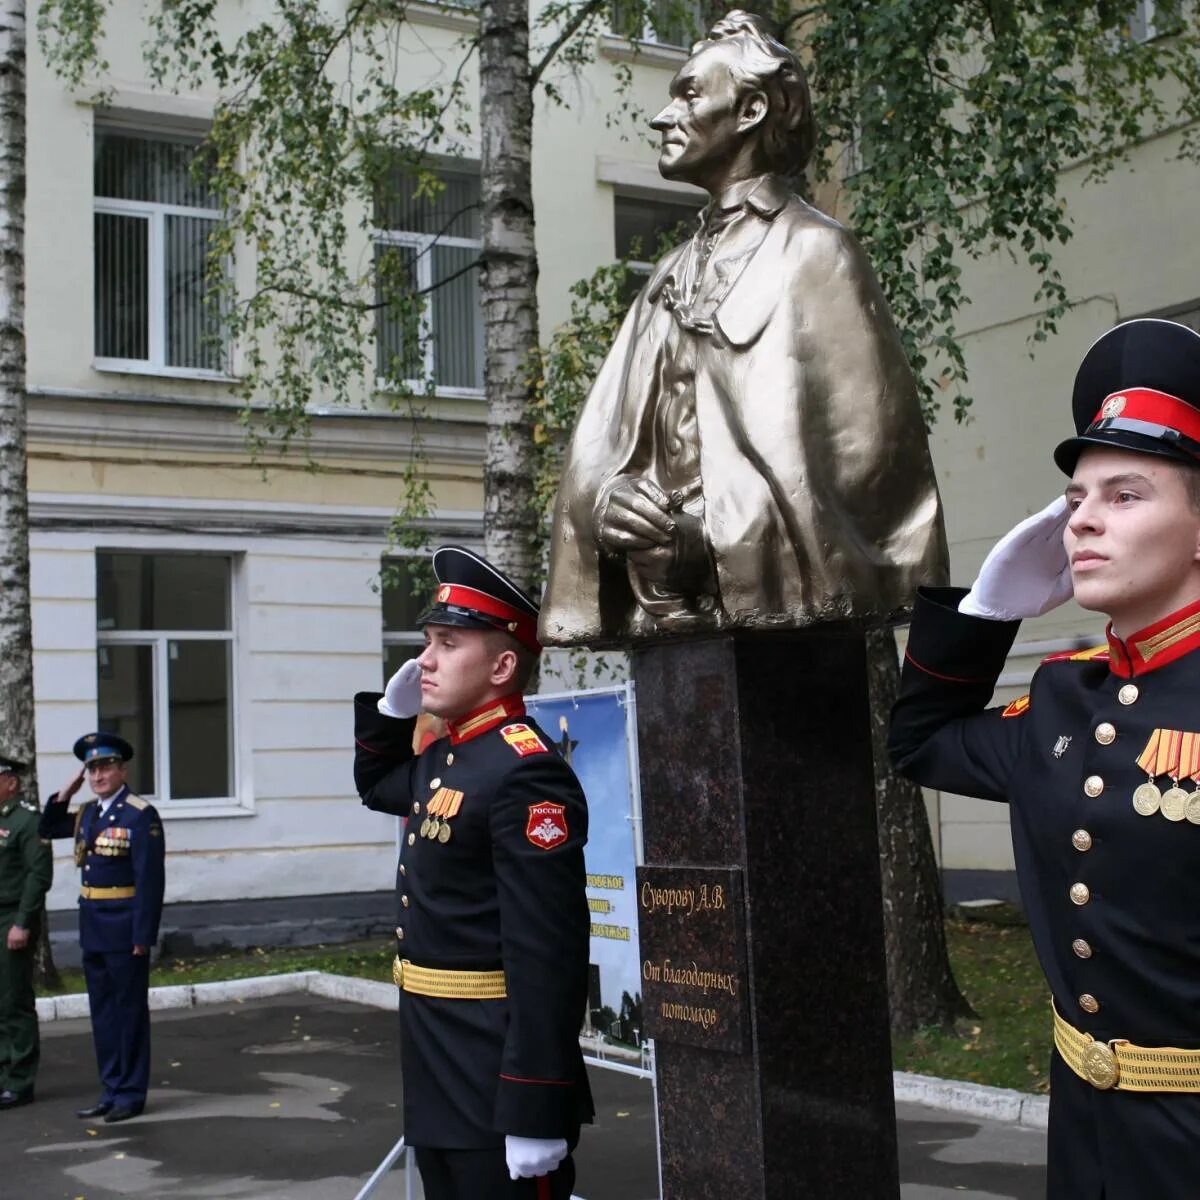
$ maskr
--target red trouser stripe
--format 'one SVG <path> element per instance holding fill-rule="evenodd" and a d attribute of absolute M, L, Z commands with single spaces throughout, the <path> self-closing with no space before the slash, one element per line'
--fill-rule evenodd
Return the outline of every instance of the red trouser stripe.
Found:
<path fill-rule="evenodd" d="M 548 1175 L 543 1175 L 536 1178 L 537 1190 L 537 1200 L 551 1200 L 551 1190 L 550 1179 Z"/>

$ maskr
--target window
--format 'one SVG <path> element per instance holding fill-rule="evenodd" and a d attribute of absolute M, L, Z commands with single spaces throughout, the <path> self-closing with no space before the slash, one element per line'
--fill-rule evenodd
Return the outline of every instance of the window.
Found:
<path fill-rule="evenodd" d="M 647 6 L 625 4 L 620 0 L 613 0 L 611 26 L 614 34 L 634 40 L 688 49 L 703 36 L 707 25 L 705 18 L 706 6 L 698 0 L 651 0 Z"/>
<path fill-rule="evenodd" d="M 632 275 L 627 300 L 631 303 L 652 272 L 654 260 L 658 258 L 662 249 L 681 243 L 695 232 L 700 206 L 699 202 L 671 201 L 624 196 L 619 194 L 614 197 L 614 240 L 618 257 L 627 259 Z"/>
<path fill-rule="evenodd" d="M 440 172 L 444 187 L 435 195 L 418 194 L 419 179 L 402 170 L 396 170 L 376 200 L 375 259 L 378 303 L 383 303 L 395 289 L 422 293 L 419 332 L 396 309 L 378 308 L 376 330 L 376 372 L 381 382 L 400 381 L 419 391 L 431 380 L 440 394 L 477 396 L 483 393 L 483 326 L 477 265 L 481 252 L 479 175 L 462 171 Z"/>
<path fill-rule="evenodd" d="M 381 573 L 384 665 L 384 683 L 406 661 L 419 655 L 424 648 L 424 633 L 417 625 L 418 618 L 429 608 L 428 598 L 432 590 L 433 577 L 427 560 L 394 558 L 384 560 Z"/>
<path fill-rule="evenodd" d="M 95 130 L 94 171 L 94 350 L 98 367 L 189 375 L 223 374 L 228 361 L 208 273 L 209 243 L 220 215 L 207 182 L 191 171 L 201 147 L 198 139 L 136 132 L 100 125 Z"/>
<path fill-rule="evenodd" d="M 125 737 L 135 748 L 128 781 L 134 792 L 159 801 L 231 800 L 234 791 L 233 640 L 231 613 L 232 557 L 224 556 L 97 551 L 97 644 L 99 729 Z"/>
<path fill-rule="evenodd" d="M 1147 42 L 1181 32 L 1183 25 L 1182 14 L 1183 0 L 1135 0 L 1129 19 L 1129 34 L 1136 42 Z"/>

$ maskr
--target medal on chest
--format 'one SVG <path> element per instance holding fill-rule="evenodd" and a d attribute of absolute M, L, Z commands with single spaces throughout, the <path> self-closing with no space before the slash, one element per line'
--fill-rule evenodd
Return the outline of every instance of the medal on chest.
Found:
<path fill-rule="evenodd" d="M 1147 773 L 1147 781 L 1133 791 L 1133 807 L 1140 816 L 1149 817 L 1159 814 L 1171 822 L 1187 821 L 1200 826 L 1200 733 L 1155 728 L 1151 733 L 1144 748 L 1136 760 L 1138 767 Z M 1190 780 L 1197 785 L 1190 793 L 1179 785 L 1181 779 Z M 1171 783 L 1164 792 L 1155 781 L 1165 776 Z"/>

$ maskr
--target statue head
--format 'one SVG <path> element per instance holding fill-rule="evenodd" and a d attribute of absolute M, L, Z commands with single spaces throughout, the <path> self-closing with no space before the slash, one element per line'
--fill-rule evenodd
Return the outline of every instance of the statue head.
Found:
<path fill-rule="evenodd" d="M 769 172 L 792 176 L 804 168 L 812 152 L 816 136 L 807 79 L 796 55 L 772 35 L 764 18 L 735 9 L 713 25 L 707 37 L 694 45 L 692 54 L 671 82 L 671 102 L 653 119 L 650 126 L 663 134 L 658 168 L 665 178 L 693 183 L 715 193 L 738 178 Z"/>

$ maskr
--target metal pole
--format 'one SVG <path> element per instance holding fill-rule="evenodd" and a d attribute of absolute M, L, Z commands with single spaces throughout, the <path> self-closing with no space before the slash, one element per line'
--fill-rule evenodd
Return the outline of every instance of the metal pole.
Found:
<path fill-rule="evenodd" d="M 399 1157 L 406 1152 L 405 1138 L 401 1137 L 356 1196 L 354 1200 L 367 1200 L 372 1195 L 381 1181 L 388 1173 Z M 407 1193 L 409 1200 L 412 1198 L 411 1181 L 411 1176 L 408 1181 Z M 406 1175 L 410 1175 L 408 1158 L 406 1154 Z"/>

